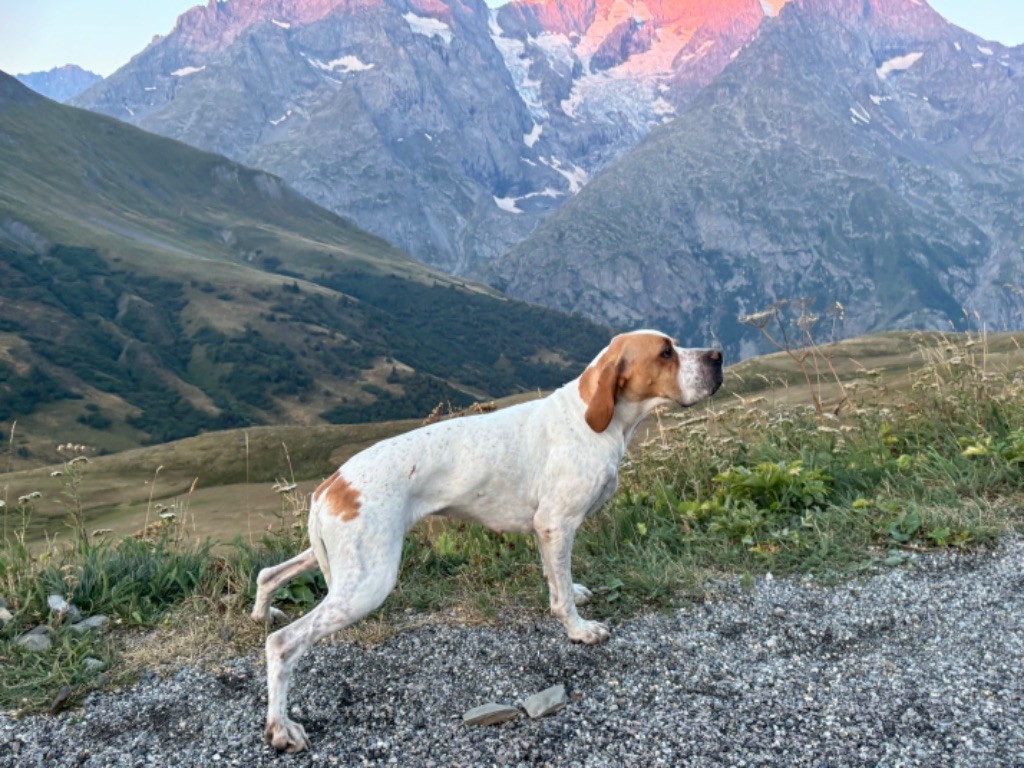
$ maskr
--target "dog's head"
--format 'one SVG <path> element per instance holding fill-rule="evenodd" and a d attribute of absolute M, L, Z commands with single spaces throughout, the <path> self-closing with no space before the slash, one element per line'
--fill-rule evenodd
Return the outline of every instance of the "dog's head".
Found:
<path fill-rule="evenodd" d="M 603 432 L 612 421 L 616 404 L 621 401 L 650 403 L 651 407 L 671 402 L 688 407 L 712 395 L 721 386 L 723 357 L 719 350 L 681 348 L 666 334 L 655 331 L 644 330 L 619 335 L 613 338 L 610 344 L 588 367 L 581 377 L 579 384 L 580 395 L 587 405 L 586 422 L 596 432 Z"/>

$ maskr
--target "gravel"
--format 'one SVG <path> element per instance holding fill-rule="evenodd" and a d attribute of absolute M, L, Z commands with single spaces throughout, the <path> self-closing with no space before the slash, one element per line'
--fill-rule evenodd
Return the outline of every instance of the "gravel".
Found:
<path fill-rule="evenodd" d="M 429 626 L 404 632 L 372 649 L 343 643 L 317 646 L 299 664 L 291 698 L 294 717 L 305 723 L 314 751 L 297 755 L 278 755 L 261 741 L 265 701 L 265 674 L 259 656 L 236 659 L 215 669 L 185 667 L 164 678 L 151 673 L 127 690 L 90 694 L 82 708 L 53 717 L 0 718 L 0 766 L 299 766 L 314 765 L 487 766 L 494 765 L 623 766 L 1024 766 L 1024 539 L 1011 535 L 987 553 L 912 556 L 908 565 L 838 587 L 822 587 L 809 580 L 760 579 L 748 590 L 735 581 L 719 585 L 719 598 L 669 615 L 650 616 L 617 624 L 608 643 L 595 647 L 572 645 L 552 619 L 496 629 Z M 461 713 L 486 701 L 517 701 L 558 683 L 565 685 L 569 704 L 559 712 L 536 720 L 523 717 L 497 727 L 470 727 L 462 724 Z"/>

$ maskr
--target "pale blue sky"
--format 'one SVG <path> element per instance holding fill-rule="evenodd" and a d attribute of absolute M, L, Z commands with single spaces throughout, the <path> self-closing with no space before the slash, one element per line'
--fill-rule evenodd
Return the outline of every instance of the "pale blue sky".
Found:
<path fill-rule="evenodd" d="M 195 0 L 0 0 L 0 69 L 11 74 L 45 70 L 68 63 L 74 63 L 103 75 L 108 75 L 145 47 L 153 36 L 169 32 L 179 14 L 196 4 Z M 931 0 L 932 6 L 951 21 L 983 37 L 1011 45 L 1024 44 L 1024 0 Z M 490 0 L 492 6 L 501 0 Z"/>

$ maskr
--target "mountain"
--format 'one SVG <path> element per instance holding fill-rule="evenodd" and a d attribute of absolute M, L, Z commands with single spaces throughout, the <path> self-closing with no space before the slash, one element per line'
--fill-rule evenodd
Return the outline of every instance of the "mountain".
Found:
<path fill-rule="evenodd" d="M 545 217 L 575 195 L 595 172 L 631 148 L 652 128 L 671 118 L 754 37 L 766 13 L 778 7 L 755 0 L 520 0 L 493 11 L 480 0 L 213 0 L 182 15 L 169 35 L 156 40 L 124 67 L 80 96 L 74 103 L 279 175 L 302 194 L 411 252 L 416 258 L 454 274 L 471 274 L 528 235 Z"/>
<path fill-rule="evenodd" d="M 574 376 L 607 340 L 608 331 L 591 323 L 505 298 L 489 289 L 448 278 L 291 190 L 280 179 L 93 113 L 49 102 L 0 72 L 0 422 L 18 421 L 19 434 L 35 434 L 37 446 L 68 440 L 114 450 L 223 427 L 271 423 L 338 423 L 424 415 L 442 400 L 459 406 L 480 398 L 550 387 Z"/>
<path fill-rule="evenodd" d="M 67 102 L 103 78 L 99 75 L 83 69 L 77 65 L 69 64 L 60 67 L 56 67 L 48 71 L 20 74 L 16 76 L 21 83 L 40 94 L 58 102 Z"/>
<path fill-rule="evenodd" d="M 815 295 L 820 311 L 835 300 L 844 304 L 846 334 L 897 328 L 942 328 L 984 325 L 993 330 L 1021 327 L 1024 304 L 1024 47 L 1009 48 L 983 40 L 946 22 L 922 0 L 794 0 L 701 92 L 683 115 L 652 132 L 630 155 L 610 166 L 492 270 L 491 280 L 510 294 L 618 324 L 658 324 L 699 340 L 713 333 L 732 352 L 747 355 L 755 351 L 757 332 L 739 325 L 736 318 L 781 299 Z"/>

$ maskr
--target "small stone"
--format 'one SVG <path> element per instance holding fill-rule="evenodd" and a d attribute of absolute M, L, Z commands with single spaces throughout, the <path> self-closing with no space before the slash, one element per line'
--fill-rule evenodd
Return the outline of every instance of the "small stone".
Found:
<path fill-rule="evenodd" d="M 0 627 L 5 625 L 14 618 L 12 613 L 8 609 L 7 607 L 0 607 Z"/>
<path fill-rule="evenodd" d="M 49 650 L 52 646 L 52 641 L 47 634 L 38 634 L 28 633 L 17 639 L 17 644 L 32 652 L 44 652 Z"/>
<path fill-rule="evenodd" d="M 67 611 L 70 606 L 64 598 L 56 594 L 50 594 L 47 599 L 47 603 L 53 613 L 63 613 Z"/>
<path fill-rule="evenodd" d="M 24 634 L 25 636 L 40 635 L 45 635 L 47 636 L 51 634 L 51 628 L 47 625 L 38 625 Z"/>
<path fill-rule="evenodd" d="M 52 612 L 57 615 L 66 616 L 69 621 L 75 622 L 81 619 L 81 613 L 79 609 L 66 601 L 63 597 L 57 594 L 50 594 L 47 599 L 47 603 Z"/>
<path fill-rule="evenodd" d="M 100 614 L 90 617 L 69 626 L 69 628 L 77 634 L 82 634 L 91 630 L 100 629 L 107 624 L 109 620 L 107 616 Z"/>
<path fill-rule="evenodd" d="M 88 657 L 83 660 L 83 665 L 86 671 L 90 673 L 94 673 L 102 670 L 105 666 L 104 662 L 93 657 Z"/>
<path fill-rule="evenodd" d="M 529 697 L 523 701 L 523 707 L 531 718 L 538 718 L 555 712 L 563 708 L 567 702 L 564 685 L 559 684 L 551 687 Z"/>
<path fill-rule="evenodd" d="M 511 720 L 518 716 L 519 710 L 515 707 L 506 704 L 488 703 L 471 709 L 463 714 L 463 724 L 484 726 L 497 724 Z"/>
<path fill-rule="evenodd" d="M 777 607 L 773 610 L 772 615 L 777 618 L 784 618 L 786 615 L 786 610 L 780 607 Z"/>

